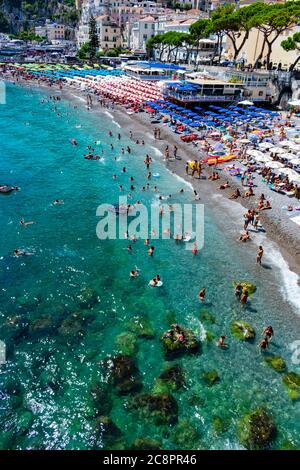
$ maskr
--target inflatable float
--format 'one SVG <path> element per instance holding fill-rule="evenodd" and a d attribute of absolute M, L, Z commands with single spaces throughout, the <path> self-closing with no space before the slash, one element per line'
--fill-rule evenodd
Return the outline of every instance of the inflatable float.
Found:
<path fill-rule="evenodd" d="M 152 282 L 152 279 L 149 283 L 149 286 L 152 287 L 159 287 L 163 286 L 163 282 L 162 281 L 158 281 L 156 285 L 155 286 Z"/>
<path fill-rule="evenodd" d="M 236 155 L 231 154 L 229 155 L 217 157 L 210 157 L 204 161 L 209 165 L 214 165 L 217 163 L 224 163 L 232 160 L 236 158 Z"/>

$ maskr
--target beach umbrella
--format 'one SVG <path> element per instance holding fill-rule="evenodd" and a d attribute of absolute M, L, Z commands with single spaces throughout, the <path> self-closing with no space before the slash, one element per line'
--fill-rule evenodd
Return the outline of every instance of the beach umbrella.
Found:
<path fill-rule="evenodd" d="M 291 160 L 295 158 L 295 155 L 291 153 L 284 153 L 286 154 L 281 154 L 281 158 L 288 160 Z"/>
<path fill-rule="evenodd" d="M 280 162 L 274 161 L 270 161 L 267 166 L 270 168 L 275 169 L 279 169 L 284 167 L 284 165 Z"/>
<path fill-rule="evenodd" d="M 300 100 L 298 99 L 299 100 L 294 100 L 288 101 L 288 102 L 287 104 L 293 107 L 295 107 L 300 106 Z"/>
<path fill-rule="evenodd" d="M 273 144 L 269 142 L 263 142 L 259 144 L 259 148 L 262 149 L 270 149 L 268 148 L 272 147 Z"/>
<path fill-rule="evenodd" d="M 298 157 L 291 159 L 290 162 L 291 163 L 294 165 L 300 165 L 300 158 Z"/>
<path fill-rule="evenodd" d="M 267 155 L 263 154 L 262 156 L 256 155 L 258 156 L 252 157 L 257 161 L 258 161 L 262 163 L 267 163 L 272 162 L 272 159 Z"/>
<path fill-rule="evenodd" d="M 263 157 L 265 154 L 262 152 L 258 150 L 252 149 L 246 151 L 247 155 L 249 155 L 255 157 Z"/>
<path fill-rule="evenodd" d="M 289 147 L 291 143 L 292 144 L 294 144 L 290 141 L 288 140 L 284 140 L 280 142 L 279 141 L 279 145 L 283 147 Z"/>
<path fill-rule="evenodd" d="M 246 139 L 240 139 L 239 142 L 240 143 L 244 144 L 252 142 L 250 140 L 245 138 Z"/>
<path fill-rule="evenodd" d="M 249 106 L 253 106 L 254 103 L 250 101 L 246 100 L 240 102 L 238 102 L 238 105 Z"/>
<path fill-rule="evenodd" d="M 270 148 L 270 152 L 277 154 L 281 154 L 286 153 L 283 148 L 276 146 Z"/>

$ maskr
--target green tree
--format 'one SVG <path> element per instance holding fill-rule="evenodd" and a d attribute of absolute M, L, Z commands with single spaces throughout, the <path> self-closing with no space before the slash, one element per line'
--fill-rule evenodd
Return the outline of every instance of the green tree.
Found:
<path fill-rule="evenodd" d="M 81 60 L 88 60 L 90 57 L 90 44 L 91 43 L 87 42 L 82 45 L 77 54 L 77 57 Z"/>
<path fill-rule="evenodd" d="M 212 15 L 212 28 L 213 32 L 220 34 L 224 33 L 231 41 L 234 53 L 232 58 L 236 60 L 249 37 L 250 31 L 252 27 L 252 18 L 255 11 L 255 6 L 251 5 L 249 7 L 245 7 L 235 10 L 235 5 L 225 5 L 217 8 L 215 12 Z"/>
<path fill-rule="evenodd" d="M 191 37 L 191 41 L 192 45 L 196 47 L 197 53 L 197 55 L 200 47 L 200 40 L 206 38 L 208 38 L 212 31 L 212 21 L 209 19 L 199 19 L 194 23 L 190 26 L 189 31 Z"/>
<path fill-rule="evenodd" d="M 268 4 L 256 3 L 256 13 L 252 16 L 251 25 L 260 31 L 263 36 L 263 44 L 259 55 L 256 60 L 255 67 L 263 55 L 265 48 L 267 48 L 266 61 L 266 65 L 268 69 L 270 68 L 272 49 L 274 43 L 282 33 L 290 29 L 294 25 L 298 23 L 300 13 L 299 2 L 288 2 L 281 4 Z"/>
<path fill-rule="evenodd" d="M 296 32 L 291 36 L 281 42 L 281 44 L 282 48 L 286 51 L 297 51 L 299 54 L 295 61 L 294 62 L 290 67 L 290 71 L 293 71 L 295 67 L 300 59 L 300 32 Z"/>
<path fill-rule="evenodd" d="M 92 15 L 89 22 L 89 40 L 90 54 L 90 58 L 95 58 L 96 56 L 97 51 L 99 47 L 99 39 L 98 35 L 97 26 L 95 18 Z"/>

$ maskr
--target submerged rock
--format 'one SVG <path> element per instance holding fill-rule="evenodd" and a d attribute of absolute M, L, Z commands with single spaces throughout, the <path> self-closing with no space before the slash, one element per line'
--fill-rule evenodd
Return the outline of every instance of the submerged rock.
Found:
<path fill-rule="evenodd" d="M 47 370 L 43 370 L 39 377 L 39 381 L 41 386 L 45 388 L 50 388 L 52 391 L 57 392 L 62 385 L 62 382 L 61 377 L 59 373 L 58 367 L 53 368 L 55 369 Z"/>
<path fill-rule="evenodd" d="M 184 450 L 194 450 L 198 449 L 199 439 L 200 435 L 197 429 L 187 420 L 183 420 L 175 426 L 174 430 L 172 434 L 172 439 L 178 448 Z"/>
<path fill-rule="evenodd" d="M 212 332 L 208 330 L 206 330 L 205 333 L 205 340 L 209 342 L 211 342 L 215 339 L 216 335 Z"/>
<path fill-rule="evenodd" d="M 58 329 L 58 333 L 63 336 L 68 337 L 74 337 L 79 335 L 83 333 L 83 329 L 84 319 L 81 314 L 80 312 L 75 312 L 67 317 L 62 323 L 60 327 Z"/>
<path fill-rule="evenodd" d="M 210 312 L 206 310 L 202 310 L 200 313 L 200 320 L 204 322 L 208 322 L 212 324 L 214 324 L 216 323 L 215 318 L 215 316 Z"/>
<path fill-rule="evenodd" d="M 134 361 L 131 357 L 123 355 L 119 355 L 108 358 L 103 361 L 103 367 L 107 370 L 108 376 L 117 393 L 120 394 L 125 394 L 135 392 L 140 390 L 142 386 L 139 376 L 139 371 Z"/>
<path fill-rule="evenodd" d="M 294 446 L 294 443 L 288 440 L 287 440 L 283 442 L 279 449 L 280 450 L 299 450 L 295 444 Z"/>
<path fill-rule="evenodd" d="M 154 338 L 155 334 L 155 332 L 148 317 L 144 316 L 133 316 L 135 317 L 131 318 L 127 324 L 127 328 L 132 332 L 137 335 L 137 337 L 148 339 L 150 339 Z"/>
<path fill-rule="evenodd" d="M 166 424 L 175 424 L 178 419 L 178 406 L 177 402 L 174 397 L 170 394 L 166 393 L 160 394 L 144 394 L 135 396 L 132 400 L 130 404 L 131 407 L 138 410 L 146 419 L 150 419 L 154 420 L 155 424 L 159 425 Z"/>
<path fill-rule="evenodd" d="M 262 450 L 268 447 L 270 443 L 274 438 L 276 434 L 276 426 L 273 420 L 264 409 L 259 408 L 247 414 L 239 421 L 237 429 L 239 439 L 242 445 L 244 445 L 247 449 L 252 450 Z"/>
<path fill-rule="evenodd" d="M 18 414 L 17 421 L 17 432 L 19 435 L 23 435 L 27 433 L 31 427 L 33 423 L 34 419 L 33 413 L 28 410 L 24 410 Z"/>
<path fill-rule="evenodd" d="M 251 295 L 256 292 L 257 288 L 255 285 L 245 281 L 235 281 L 234 283 L 234 287 L 238 286 L 236 285 L 241 285 L 243 289 L 243 291 L 247 291 L 249 295 Z"/>
<path fill-rule="evenodd" d="M 120 353 L 128 356 L 132 356 L 136 354 L 138 350 L 137 339 L 137 338 L 134 333 L 128 332 L 124 332 L 117 336 L 116 341 L 116 343 Z"/>
<path fill-rule="evenodd" d="M 4 324 L 0 330 L 1 337 L 5 338 L 7 341 L 12 339 L 16 341 L 23 338 L 27 335 L 29 327 L 29 322 L 24 315 L 14 315 L 6 318 L 6 320 Z"/>
<path fill-rule="evenodd" d="M 163 346 L 166 360 L 170 360 L 184 354 L 192 354 L 199 352 L 200 348 L 200 341 L 197 339 L 192 330 L 182 327 L 178 325 L 172 325 L 172 328 L 165 333 L 161 338 Z"/>
<path fill-rule="evenodd" d="M 288 394 L 292 400 L 298 400 L 300 397 L 300 375 L 294 372 L 289 372 L 283 376 L 283 382 L 287 388 Z"/>
<path fill-rule="evenodd" d="M 96 433 L 98 445 L 105 448 L 110 447 L 114 444 L 119 440 L 122 434 L 120 430 L 111 419 L 109 416 L 99 416 L 96 420 Z"/>
<path fill-rule="evenodd" d="M 133 443 L 131 449 L 134 450 L 161 450 L 161 444 L 159 441 L 150 439 L 148 438 L 137 438 Z"/>
<path fill-rule="evenodd" d="M 242 320 L 236 320 L 231 323 L 231 332 L 235 338 L 236 338 L 243 341 L 252 340 L 255 336 L 255 331 L 253 327 L 249 324 L 246 322 Z"/>
<path fill-rule="evenodd" d="M 279 356 L 273 355 L 268 355 L 264 357 L 264 359 L 267 365 L 272 368 L 276 371 L 280 373 L 281 373 L 285 372 L 286 368 L 286 364 L 283 358 Z"/>
<path fill-rule="evenodd" d="M 95 412 L 96 415 L 108 415 L 111 411 L 113 404 L 107 385 L 99 383 L 94 383 L 96 384 L 91 384 L 90 389 L 90 394 Z"/>
<path fill-rule="evenodd" d="M 180 365 L 177 364 L 169 367 L 162 372 L 156 380 L 153 389 L 153 393 L 167 393 L 172 391 L 176 391 L 185 386 L 185 381 L 182 369 Z"/>
<path fill-rule="evenodd" d="M 219 435 L 227 431 L 229 424 L 228 420 L 225 419 L 219 416 L 214 416 L 212 422 L 212 426 L 215 434 L 218 435 Z"/>
<path fill-rule="evenodd" d="M 213 370 L 206 372 L 205 371 L 202 375 L 202 378 L 206 384 L 211 386 L 212 385 L 220 381 L 220 378 L 218 374 L 217 370 L 213 369 Z"/>
<path fill-rule="evenodd" d="M 51 317 L 52 316 L 43 316 L 32 321 L 30 325 L 29 330 L 30 335 L 35 336 L 40 336 L 45 334 L 49 334 L 54 331 L 55 326 Z"/>
<path fill-rule="evenodd" d="M 79 304 L 80 308 L 85 309 L 89 309 L 99 302 L 98 295 L 98 294 L 93 288 L 89 287 L 84 287 L 86 288 L 81 289 L 79 297 L 80 302 Z"/>

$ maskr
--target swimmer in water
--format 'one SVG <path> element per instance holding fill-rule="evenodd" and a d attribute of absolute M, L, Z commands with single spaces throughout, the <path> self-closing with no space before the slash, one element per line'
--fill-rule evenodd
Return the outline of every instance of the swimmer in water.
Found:
<path fill-rule="evenodd" d="M 267 327 L 263 330 L 262 334 L 268 342 L 271 341 L 271 340 L 274 335 L 274 331 L 272 327 L 273 326 L 269 326 Z"/>
<path fill-rule="evenodd" d="M 132 246 L 130 245 L 128 245 L 127 250 L 130 254 L 132 251 Z"/>
<path fill-rule="evenodd" d="M 149 238 L 145 239 L 144 244 L 146 246 L 150 245 L 149 244 L 149 239 L 147 239 Z"/>
<path fill-rule="evenodd" d="M 74 139 L 70 139 L 70 143 L 75 146 L 79 145 L 78 144 L 78 142 Z"/>
<path fill-rule="evenodd" d="M 154 246 L 151 246 L 148 251 L 148 256 L 153 256 L 153 255 L 155 248 Z"/>
<path fill-rule="evenodd" d="M 266 338 L 264 339 L 260 342 L 258 347 L 259 347 L 261 351 L 264 351 L 268 349 L 269 345 L 268 341 Z"/>
<path fill-rule="evenodd" d="M 249 295 L 247 290 L 243 290 L 242 294 L 241 295 L 240 300 L 243 306 L 244 305 L 246 304 L 248 299 L 248 295 Z"/>
<path fill-rule="evenodd" d="M 239 299 L 240 299 L 243 291 L 243 288 L 241 284 L 237 284 L 235 288 L 235 296 Z"/>
<path fill-rule="evenodd" d="M 199 293 L 198 295 L 198 299 L 203 302 L 205 299 L 206 292 L 206 288 L 202 288 Z"/>
<path fill-rule="evenodd" d="M 60 205 L 64 204 L 64 201 L 62 200 L 58 200 L 58 199 L 54 201 L 53 204 L 54 205 Z"/>
<path fill-rule="evenodd" d="M 17 249 L 15 249 L 13 253 L 14 258 L 15 257 L 28 256 L 32 256 L 33 254 L 34 253 L 30 253 L 23 250 Z"/>
<path fill-rule="evenodd" d="M 217 343 L 218 348 L 219 347 L 224 348 L 226 348 L 227 350 L 228 346 L 225 342 L 226 336 L 222 335 L 222 337 L 221 335 Z"/>
<path fill-rule="evenodd" d="M 193 244 L 193 250 L 192 251 L 193 255 L 197 255 L 198 254 L 198 250 L 196 242 Z"/>
<path fill-rule="evenodd" d="M 117 179 L 117 175 L 113 175 L 113 179 L 116 180 Z"/>
<path fill-rule="evenodd" d="M 25 222 L 24 219 L 21 219 L 20 224 L 21 226 L 25 226 L 26 228 L 26 226 L 34 224 L 36 222 L 31 221 Z"/>
<path fill-rule="evenodd" d="M 133 278 L 137 278 L 139 276 L 139 272 L 140 270 L 136 267 L 135 269 L 130 272 L 130 277 Z"/>
<path fill-rule="evenodd" d="M 153 287 L 156 287 L 158 283 L 159 281 L 160 283 L 160 276 L 158 275 L 156 276 L 151 280 L 149 284 Z"/>

